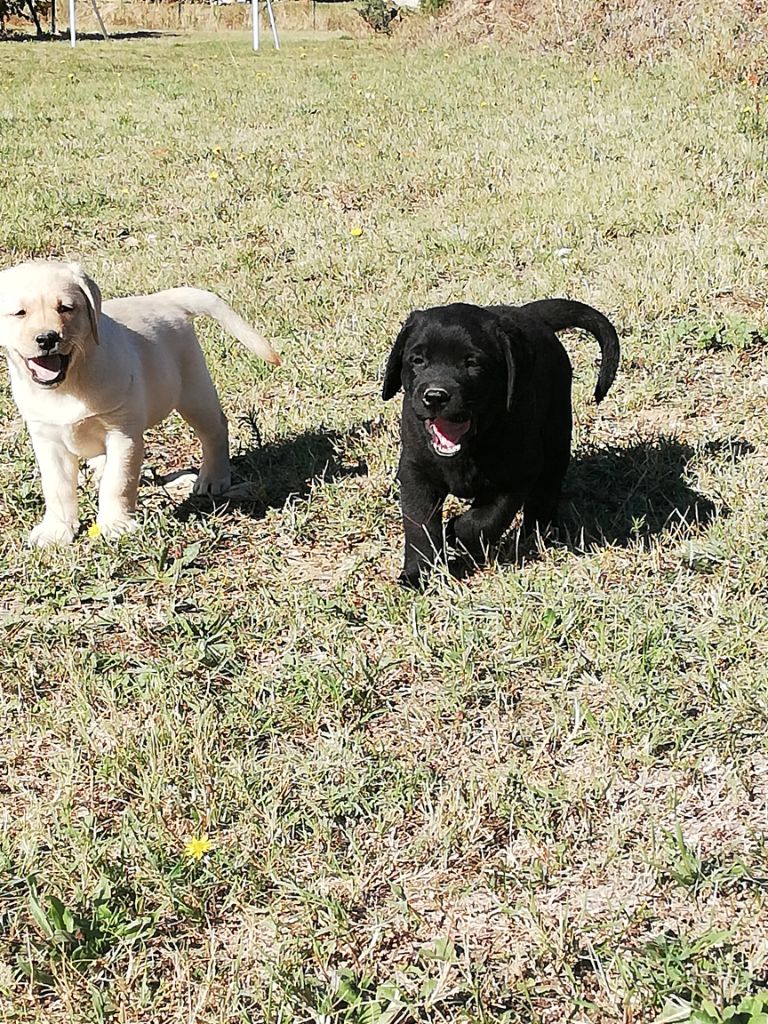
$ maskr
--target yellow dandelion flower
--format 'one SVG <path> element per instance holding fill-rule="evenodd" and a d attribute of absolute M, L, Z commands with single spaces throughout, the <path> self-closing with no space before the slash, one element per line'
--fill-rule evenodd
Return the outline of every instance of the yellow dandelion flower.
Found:
<path fill-rule="evenodd" d="M 219 176 L 217 171 L 216 170 L 212 170 L 209 174 L 209 178 L 212 182 L 216 182 L 217 181 Z"/>
<path fill-rule="evenodd" d="M 87 533 L 88 537 L 93 538 L 98 538 L 101 534 L 101 529 L 98 523 L 94 523 L 88 528 Z"/>
<path fill-rule="evenodd" d="M 360 226 L 355 226 L 351 228 L 350 233 L 352 237 L 360 237 L 363 233 L 363 228 Z"/>
<path fill-rule="evenodd" d="M 212 843 L 207 836 L 204 834 L 198 837 L 193 837 L 185 844 L 184 853 L 188 858 L 199 862 L 212 848 Z"/>

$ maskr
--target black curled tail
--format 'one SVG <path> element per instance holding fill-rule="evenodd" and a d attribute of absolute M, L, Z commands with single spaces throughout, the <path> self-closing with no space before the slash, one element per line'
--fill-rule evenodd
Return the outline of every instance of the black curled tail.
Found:
<path fill-rule="evenodd" d="M 594 396 L 597 404 L 605 397 L 615 378 L 620 358 L 620 346 L 616 330 L 610 321 L 599 311 L 581 302 L 565 299 L 545 299 L 526 304 L 521 309 L 538 317 L 554 331 L 575 327 L 587 330 L 597 339 L 601 350 L 601 363 Z"/>

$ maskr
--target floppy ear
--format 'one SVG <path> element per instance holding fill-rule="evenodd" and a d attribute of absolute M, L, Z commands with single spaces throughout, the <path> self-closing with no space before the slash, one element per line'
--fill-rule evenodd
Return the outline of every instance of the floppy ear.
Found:
<path fill-rule="evenodd" d="M 90 322 L 93 336 L 95 343 L 99 345 L 99 331 L 98 322 L 102 307 L 102 297 L 98 285 L 88 276 L 80 265 L 76 263 L 69 263 L 69 267 L 76 283 L 86 297 Z"/>
<path fill-rule="evenodd" d="M 530 361 L 530 353 L 527 346 L 524 333 L 510 323 L 500 322 L 497 329 L 497 336 L 504 358 L 506 370 L 506 403 L 507 411 L 511 410 L 515 391 L 515 387 L 519 374 Z"/>
<path fill-rule="evenodd" d="M 515 343 L 516 339 L 513 335 L 517 332 L 511 332 L 506 328 L 500 325 L 497 336 L 504 355 L 504 360 L 507 370 L 507 412 L 509 413 L 512 408 L 512 401 L 515 391 L 515 382 L 517 378 L 516 350 L 518 347 Z"/>
<path fill-rule="evenodd" d="M 402 367 L 405 344 L 408 336 L 415 323 L 415 313 L 411 313 L 401 328 L 390 352 L 385 369 L 382 396 L 385 401 L 394 397 L 400 389 L 402 384 Z"/>

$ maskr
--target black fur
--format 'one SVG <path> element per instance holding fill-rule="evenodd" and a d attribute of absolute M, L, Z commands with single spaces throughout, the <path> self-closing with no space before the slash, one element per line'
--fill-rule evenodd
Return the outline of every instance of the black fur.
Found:
<path fill-rule="evenodd" d="M 405 561 L 401 581 L 416 587 L 432 564 L 444 554 L 442 507 L 447 494 L 473 500 L 470 508 L 447 524 L 446 537 L 480 563 L 523 506 L 525 527 L 544 527 L 553 520 L 571 452 L 571 363 L 555 332 L 570 327 L 584 328 L 597 338 L 603 355 L 594 398 L 599 403 L 615 378 L 620 354 L 617 332 L 606 317 L 588 305 L 564 299 L 550 299 L 519 306 L 481 307 L 460 303 L 416 311 L 408 317 L 392 347 L 385 372 L 382 397 L 386 400 L 405 389 L 401 427 L 402 450 L 398 473 L 405 534 Z"/>

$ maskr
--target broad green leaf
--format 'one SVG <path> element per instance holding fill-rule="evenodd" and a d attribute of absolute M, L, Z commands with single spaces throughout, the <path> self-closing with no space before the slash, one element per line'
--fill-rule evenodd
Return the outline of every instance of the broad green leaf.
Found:
<path fill-rule="evenodd" d="M 55 930 L 52 926 L 35 893 L 30 893 L 28 900 L 29 908 L 33 918 L 41 930 L 48 939 L 52 939 Z"/>

